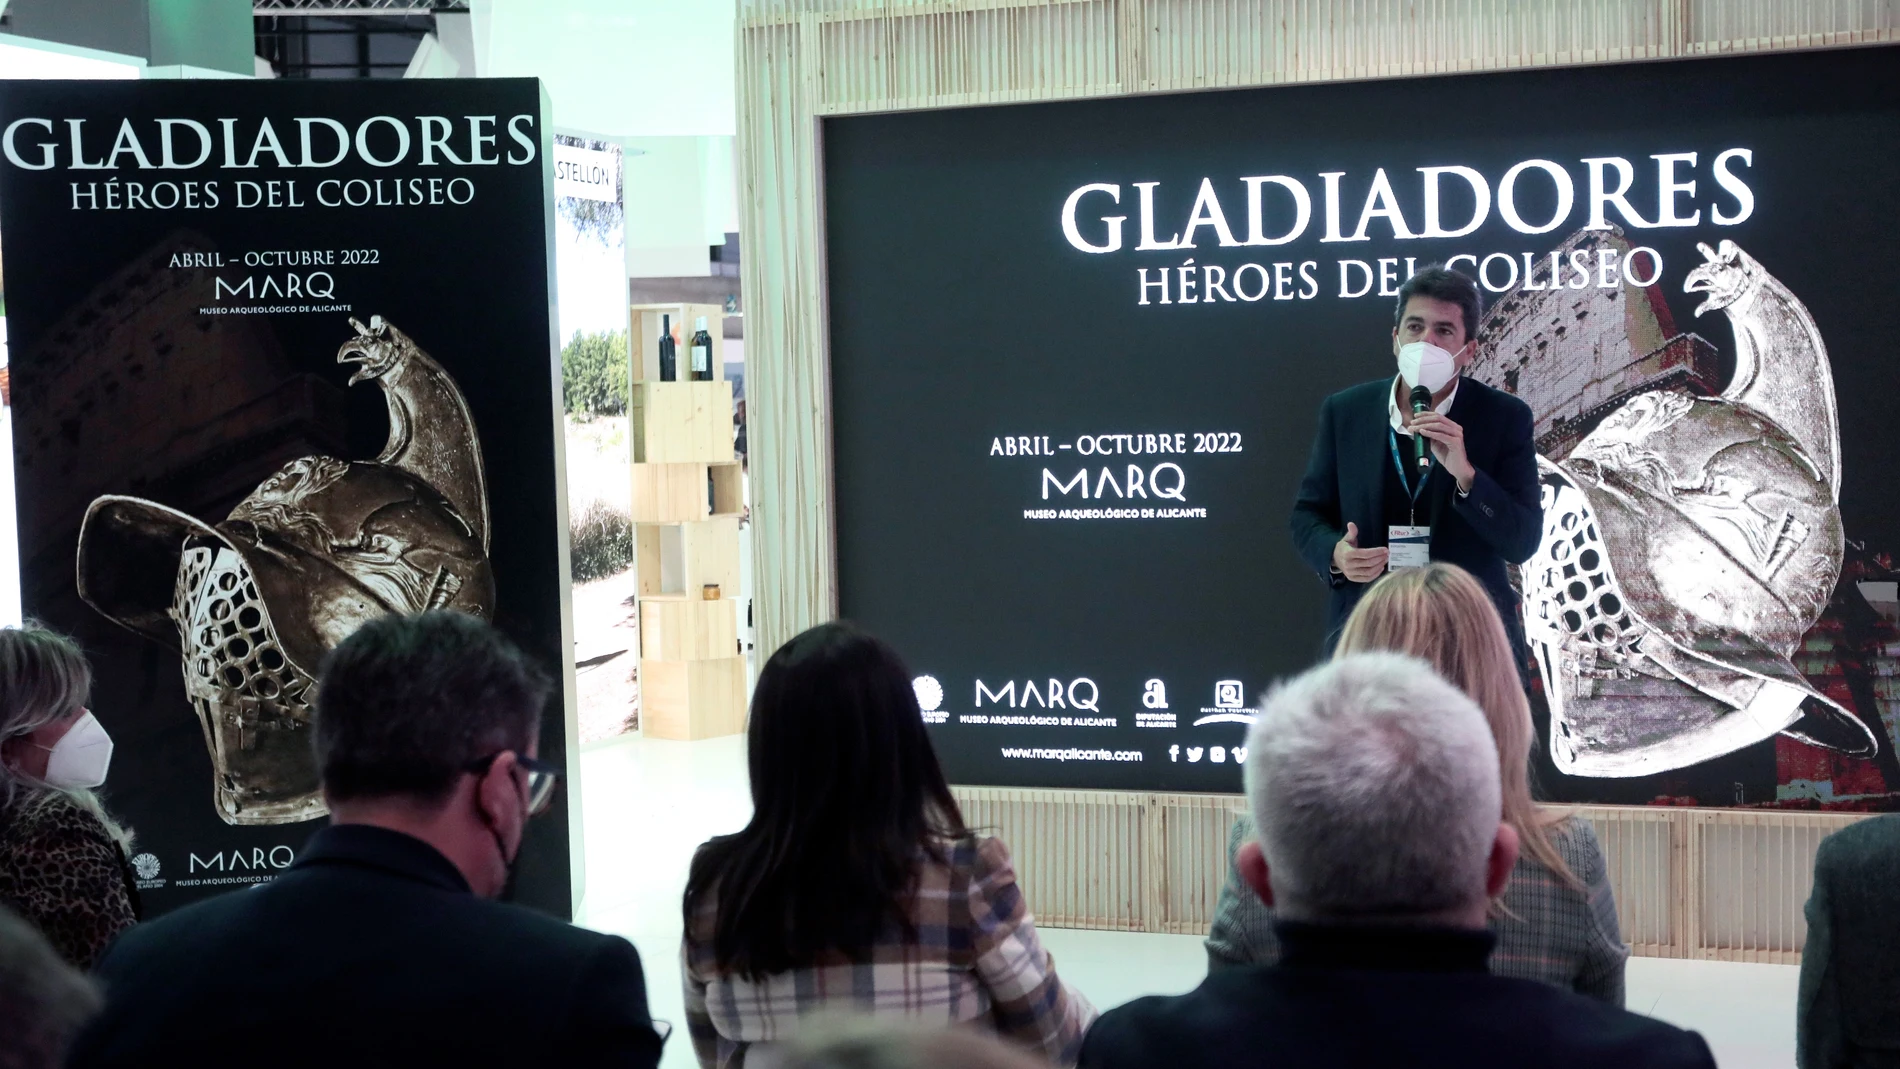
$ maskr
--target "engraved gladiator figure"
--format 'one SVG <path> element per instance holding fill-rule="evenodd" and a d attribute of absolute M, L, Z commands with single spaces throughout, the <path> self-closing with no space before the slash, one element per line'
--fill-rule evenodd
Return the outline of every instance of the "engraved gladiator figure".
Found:
<path fill-rule="evenodd" d="M 488 557 L 489 513 L 480 447 L 467 404 L 447 372 L 398 328 L 374 316 L 367 325 L 351 318 L 356 335 L 339 348 L 337 362 L 357 366 L 348 383 L 375 382 L 386 398 L 390 430 L 388 444 L 373 461 L 306 455 L 272 474 L 215 526 L 151 500 L 105 495 L 90 504 L 78 538 L 77 577 L 80 595 L 101 614 L 148 638 L 181 651 L 184 682 L 214 764 L 214 805 L 229 824 L 283 824 L 325 815 L 309 734 L 317 666 L 322 655 L 364 622 L 386 614 L 448 608 L 486 618 L 494 611 L 494 582 Z"/>
<path fill-rule="evenodd" d="M 1545 539 L 1523 571 L 1526 629 L 1550 701 L 1552 759 L 1568 774 L 1607 777 L 1647 775 L 1710 760 L 1782 732 L 1856 756 L 1875 753 L 1877 738 L 1863 722 L 1812 686 L 1790 659 L 1832 595 L 1842 563 L 1839 428 L 1827 351 L 1807 309 L 1754 259 L 1725 240 L 1685 279 L 1685 292 L 1707 294 L 1695 314 L 1723 310 L 1734 328 L 1736 369 L 1722 393 L 1710 397 L 1677 385 L 1634 394 L 1609 413 L 1560 461 L 1538 457 L 1544 485 Z"/>

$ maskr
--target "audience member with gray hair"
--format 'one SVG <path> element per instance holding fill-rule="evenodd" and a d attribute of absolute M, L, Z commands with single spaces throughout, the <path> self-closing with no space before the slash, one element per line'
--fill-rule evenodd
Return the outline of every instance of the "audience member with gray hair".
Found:
<path fill-rule="evenodd" d="M 1485 928 L 1489 902 L 1504 889 L 1518 851 L 1517 833 L 1503 817 L 1497 753 L 1483 714 L 1471 700 L 1414 658 L 1381 652 L 1343 657 L 1279 686 L 1269 695 L 1248 740 L 1247 789 L 1259 839 L 1243 848 L 1238 860 L 1243 879 L 1276 911 L 1280 962 L 1221 970 L 1185 996 L 1144 998 L 1104 1014 L 1086 1039 L 1079 1065 L 1107 1069 L 1155 1065 L 1228 1067 L 1256 1062 L 1269 1050 L 1278 1064 L 1350 1067 L 1424 1066 L 1664 1067 L 1713 1067 L 1712 1055 L 1699 1036 L 1544 984 L 1489 974 L 1486 963 L 1495 939 Z"/>
<path fill-rule="evenodd" d="M 1516 832 L 1501 821 L 1501 791 L 1492 737 L 1474 702 L 1444 682 L 1421 661 L 1393 654 L 1374 654 L 1355 659 L 1344 671 L 1309 673 L 1277 693 L 1249 741 L 1247 781 L 1259 841 L 1241 852 L 1242 875 L 1288 919 L 1419 923 L 1481 928 L 1489 899 L 1501 890 L 1519 848 Z"/>
<path fill-rule="evenodd" d="M 0 905 L 0 1069 L 54 1069 L 64 1063 L 68 1045 L 84 1023 L 97 1011 L 101 1000 L 91 981 L 63 960 L 42 933 L 10 909 Z"/>
<path fill-rule="evenodd" d="M 1391 573 L 1362 595 L 1340 636 L 1334 656 L 1390 651 L 1419 657 L 1476 703 L 1487 719 L 1496 749 L 1504 818 L 1518 835 L 1519 855 L 1504 894 L 1490 907 L 1488 926 L 1497 939 L 1489 964 L 1497 975 L 1537 980 L 1622 1007 L 1628 949 L 1621 937 L 1607 864 L 1589 821 L 1534 802 L 1527 769 L 1537 736 L 1506 630 L 1483 584 L 1455 565 L 1441 562 Z M 1240 848 L 1256 838 L 1251 816 L 1235 820 L 1228 842 L 1229 867 L 1206 944 L 1211 969 L 1240 964 L 1272 964 L 1280 954 L 1271 909 L 1248 889 L 1237 868 Z"/>

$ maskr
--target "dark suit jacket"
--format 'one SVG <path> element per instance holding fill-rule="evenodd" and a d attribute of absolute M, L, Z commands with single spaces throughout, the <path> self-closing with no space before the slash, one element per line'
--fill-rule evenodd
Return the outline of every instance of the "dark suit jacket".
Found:
<path fill-rule="evenodd" d="M 1310 1067 L 1329 1069 L 1468 1069 L 1538 1067 L 1545 1069 L 1713 1069 L 1713 1058 L 1699 1035 L 1535 981 L 1494 976 L 1485 969 L 1493 939 L 1483 931 L 1306 925 L 1282 922 L 1275 927 L 1283 949 L 1280 964 L 1235 967 L 1214 972 L 1196 989 L 1182 996 L 1142 998 L 1104 1014 L 1086 1035 L 1079 1069 Z"/>
<path fill-rule="evenodd" d="M 1477 473 L 1467 497 L 1457 496 L 1455 480 L 1435 465 L 1419 506 L 1420 521 L 1432 523 L 1431 559 L 1460 565 L 1485 584 L 1523 658 L 1520 613 L 1509 583 L 1505 563 L 1522 563 L 1534 553 L 1542 537 L 1542 516 L 1530 410 L 1520 399 L 1465 377 L 1446 416 L 1463 428 L 1467 456 Z M 1328 649 L 1366 587 L 1332 572 L 1332 554 L 1349 521 L 1357 524 L 1362 549 L 1386 545 L 1385 501 L 1386 473 L 1391 466 L 1388 405 L 1393 379 L 1387 378 L 1352 387 L 1328 397 L 1321 407 L 1319 425 L 1291 517 L 1292 534 L 1301 559 L 1332 589 L 1327 622 Z"/>
<path fill-rule="evenodd" d="M 1817 852 L 1811 896 L 1806 906 L 1807 936 L 1801 964 L 1797 1017 L 1797 1063 L 1804 1069 L 1900 1066 L 1900 815 L 1884 815 L 1858 823 L 1824 838 Z"/>
<path fill-rule="evenodd" d="M 662 1042 L 649 1018 L 639 957 L 627 941 L 474 896 L 458 870 L 436 850 L 412 837 L 366 825 L 332 825 L 316 833 L 297 862 L 272 883 L 220 896 L 127 931 L 97 969 L 107 994 L 106 1008 L 76 1043 L 69 1067 L 194 1065 L 223 1061 L 275 1066 L 394 1067 L 657 1066 Z"/>

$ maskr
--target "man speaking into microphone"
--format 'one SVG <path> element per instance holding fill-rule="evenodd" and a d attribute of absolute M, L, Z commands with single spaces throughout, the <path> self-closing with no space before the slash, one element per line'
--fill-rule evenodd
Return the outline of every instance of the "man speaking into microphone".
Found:
<path fill-rule="evenodd" d="M 1440 561 L 1458 564 L 1483 582 L 1504 621 L 1523 670 L 1524 644 L 1520 611 L 1507 577 L 1506 562 L 1523 563 L 1539 546 L 1542 520 L 1530 409 L 1521 400 L 1461 375 L 1475 357 L 1481 310 L 1480 290 L 1471 278 L 1438 264 L 1422 268 L 1400 288 L 1391 343 L 1398 374 L 1341 390 L 1322 402 L 1317 432 L 1291 517 L 1292 534 L 1301 557 L 1332 588 L 1324 648 L 1329 651 L 1365 587 L 1388 571 Z"/>

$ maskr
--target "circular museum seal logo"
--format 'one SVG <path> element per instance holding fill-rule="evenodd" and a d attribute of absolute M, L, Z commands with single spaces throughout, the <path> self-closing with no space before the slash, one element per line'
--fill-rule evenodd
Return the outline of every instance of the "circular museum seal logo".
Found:
<path fill-rule="evenodd" d="M 151 880 L 156 878 L 161 870 L 161 864 L 158 858 L 150 853 L 141 853 L 133 857 L 131 863 L 135 873 L 141 880 Z"/>
<path fill-rule="evenodd" d="M 942 686 L 934 676 L 923 675 L 913 679 L 913 689 L 926 723 L 943 723 L 947 721 L 947 712 L 940 709 L 944 694 Z"/>

